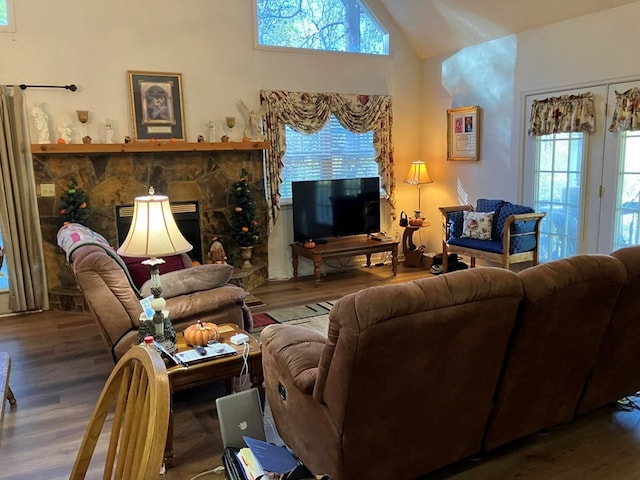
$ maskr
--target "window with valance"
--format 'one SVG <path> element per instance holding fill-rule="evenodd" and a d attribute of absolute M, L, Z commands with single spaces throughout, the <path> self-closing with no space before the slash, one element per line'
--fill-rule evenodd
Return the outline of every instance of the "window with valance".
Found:
<path fill-rule="evenodd" d="M 285 125 L 303 133 L 314 133 L 320 130 L 333 114 L 344 128 L 355 133 L 364 133 L 373 130 L 373 141 L 382 187 L 386 193 L 387 202 L 393 207 L 394 202 L 395 180 L 393 165 L 393 153 L 391 133 L 392 125 L 392 104 L 390 96 L 380 95 L 270 91 L 265 90 L 260 93 L 261 104 L 267 104 L 267 112 L 265 116 L 265 132 L 269 146 L 266 156 L 266 169 L 268 197 L 270 208 L 270 226 L 272 227 L 278 217 L 280 206 L 283 160 L 286 149 L 286 138 Z"/>

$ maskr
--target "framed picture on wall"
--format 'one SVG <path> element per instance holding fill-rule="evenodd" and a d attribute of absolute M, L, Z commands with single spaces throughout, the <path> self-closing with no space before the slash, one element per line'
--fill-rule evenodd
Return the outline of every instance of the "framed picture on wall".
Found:
<path fill-rule="evenodd" d="M 128 71 L 133 140 L 172 139 L 186 141 L 182 92 L 182 75 L 178 73 L 165 73 Z"/>
<path fill-rule="evenodd" d="M 480 133 L 481 129 L 480 108 L 477 106 L 470 106 L 451 109 L 447 109 L 447 159 L 450 161 L 479 161 L 479 156 Z"/>

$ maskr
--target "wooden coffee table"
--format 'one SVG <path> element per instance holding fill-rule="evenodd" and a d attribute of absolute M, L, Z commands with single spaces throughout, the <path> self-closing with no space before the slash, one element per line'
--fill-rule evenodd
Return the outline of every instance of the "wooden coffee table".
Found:
<path fill-rule="evenodd" d="M 250 380 L 253 387 L 257 387 L 264 397 L 263 386 L 263 376 L 261 346 L 255 338 L 234 324 L 219 324 L 220 341 L 228 344 L 236 350 L 237 354 L 191 364 L 189 366 L 179 365 L 172 366 L 167 369 L 170 383 L 171 395 L 175 392 L 217 381 L 226 380 L 230 386 L 230 380 L 241 373 L 244 363 L 242 354 L 244 345 L 235 345 L 230 342 L 230 337 L 237 333 L 246 333 L 249 337 L 249 351 L 247 359 Z M 165 451 L 165 462 L 170 465 L 174 456 L 172 440 L 173 434 L 173 409 L 171 405 L 171 411 Z M 179 332 L 176 339 L 176 344 L 180 352 L 192 348 L 186 344 L 183 334 Z"/>
<path fill-rule="evenodd" d="M 366 264 L 368 268 L 371 264 L 371 254 L 381 252 L 391 252 L 392 268 L 392 272 L 395 277 L 397 272 L 398 256 L 398 241 L 390 240 L 377 241 L 371 239 L 367 236 L 359 235 L 361 236 L 353 236 L 328 239 L 326 244 L 317 245 L 313 248 L 304 248 L 304 244 L 296 243 L 290 244 L 292 257 L 293 276 L 298 277 L 298 257 L 304 257 L 312 260 L 314 267 L 314 273 L 315 285 L 318 286 L 321 280 L 321 262 L 325 259 L 349 256 L 362 255 L 366 255 Z"/>

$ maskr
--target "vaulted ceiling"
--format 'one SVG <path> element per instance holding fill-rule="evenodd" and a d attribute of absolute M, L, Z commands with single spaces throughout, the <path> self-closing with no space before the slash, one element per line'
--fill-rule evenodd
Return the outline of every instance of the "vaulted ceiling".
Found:
<path fill-rule="evenodd" d="M 380 0 L 403 31 L 421 59 L 457 50 L 463 47 L 541 27 L 573 18 L 635 2 L 635 0 L 440 0 Z"/>

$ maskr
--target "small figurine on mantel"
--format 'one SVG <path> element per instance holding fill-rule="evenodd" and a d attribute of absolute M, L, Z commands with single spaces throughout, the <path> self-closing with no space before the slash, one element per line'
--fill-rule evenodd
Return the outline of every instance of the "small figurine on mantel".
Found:
<path fill-rule="evenodd" d="M 223 246 L 221 242 L 217 236 L 213 236 L 210 244 L 208 254 L 209 258 L 213 264 L 226 264 L 227 257 Z"/>
<path fill-rule="evenodd" d="M 215 124 L 211 119 L 208 123 L 209 138 L 209 142 L 215 142 L 216 140 L 216 129 Z"/>
<path fill-rule="evenodd" d="M 245 125 L 243 131 L 244 137 L 251 141 L 263 141 L 267 138 L 262 132 L 262 118 L 266 112 L 267 108 L 267 103 L 261 105 L 257 111 L 250 110 L 241 99 L 236 103 L 245 120 Z"/>
<path fill-rule="evenodd" d="M 68 125 L 64 125 L 60 127 L 59 126 L 58 130 L 61 139 L 67 144 L 71 143 L 72 130 L 71 129 Z"/>
<path fill-rule="evenodd" d="M 105 135 L 106 141 L 105 143 L 109 144 L 113 144 L 114 131 L 113 128 L 112 122 L 109 120 L 107 120 L 105 126 Z"/>
<path fill-rule="evenodd" d="M 40 105 L 37 105 L 32 109 L 31 114 L 34 120 L 35 126 L 38 133 L 38 144 L 50 144 L 49 119 L 48 114 L 44 111 Z"/>

